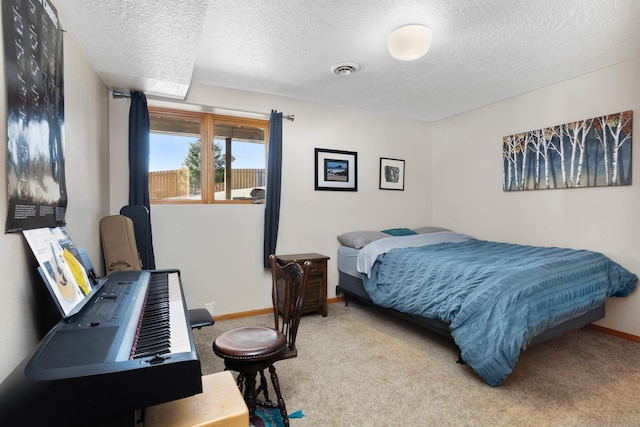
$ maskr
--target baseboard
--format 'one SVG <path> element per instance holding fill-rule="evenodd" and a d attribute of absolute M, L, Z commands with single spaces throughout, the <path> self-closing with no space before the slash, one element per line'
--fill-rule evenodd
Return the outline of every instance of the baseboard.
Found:
<path fill-rule="evenodd" d="M 221 321 L 242 318 L 249 317 L 266 314 L 273 313 L 273 308 L 266 308 L 262 309 L 259 309 L 241 312 L 219 315 L 214 315 L 214 321 Z"/>
<path fill-rule="evenodd" d="M 270 308 L 266 308 L 234 313 L 219 315 L 214 315 L 214 321 L 221 321 L 242 318 L 255 316 L 260 315 L 273 313 L 273 307 L 268 307 Z M 336 297 L 327 299 L 327 304 L 331 304 L 345 301 L 344 300 L 344 297 Z"/>
<path fill-rule="evenodd" d="M 634 342 L 640 343 L 640 336 L 638 336 L 619 331 L 594 324 L 590 324 L 586 326 L 589 330 L 590 329 L 610 335 L 625 339 Z"/>

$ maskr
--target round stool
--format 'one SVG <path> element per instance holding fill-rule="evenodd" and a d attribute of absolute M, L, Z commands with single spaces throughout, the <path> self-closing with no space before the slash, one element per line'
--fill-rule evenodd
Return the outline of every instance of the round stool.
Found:
<path fill-rule="evenodd" d="M 238 386 L 242 392 L 244 380 L 244 398 L 248 408 L 250 417 L 254 415 L 256 407 L 256 374 L 268 368 L 271 375 L 272 383 L 278 399 L 278 405 L 285 424 L 289 425 L 284 401 L 281 395 L 278 379 L 273 363 L 278 360 L 286 350 L 287 346 L 286 336 L 276 329 L 258 326 L 250 326 L 232 329 L 216 337 L 212 346 L 215 354 L 224 360 L 226 370 L 232 370 L 239 373 L 237 381 Z"/>

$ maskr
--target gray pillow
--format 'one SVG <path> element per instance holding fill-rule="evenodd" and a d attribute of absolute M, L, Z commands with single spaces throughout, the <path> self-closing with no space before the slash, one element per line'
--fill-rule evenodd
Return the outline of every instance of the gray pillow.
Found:
<path fill-rule="evenodd" d="M 356 249 L 360 249 L 369 243 L 378 239 L 390 237 L 389 234 L 384 233 L 379 231 L 358 231 L 348 232 L 337 236 L 340 243 L 344 246 L 351 247 Z"/>
<path fill-rule="evenodd" d="M 451 231 L 451 230 L 444 228 L 432 226 L 423 226 L 425 227 L 420 227 L 412 229 L 417 233 L 420 234 L 424 234 L 438 232 L 447 231 Z"/>

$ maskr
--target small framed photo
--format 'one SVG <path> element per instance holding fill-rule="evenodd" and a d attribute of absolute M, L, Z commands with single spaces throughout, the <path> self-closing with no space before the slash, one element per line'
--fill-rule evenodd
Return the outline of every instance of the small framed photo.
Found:
<path fill-rule="evenodd" d="M 357 153 L 355 152 L 325 149 L 315 148 L 315 190 L 346 191 L 357 191 Z"/>
<path fill-rule="evenodd" d="M 386 158 L 380 158 L 380 175 L 379 188 L 389 190 L 399 190 L 404 191 L 405 160 Z"/>

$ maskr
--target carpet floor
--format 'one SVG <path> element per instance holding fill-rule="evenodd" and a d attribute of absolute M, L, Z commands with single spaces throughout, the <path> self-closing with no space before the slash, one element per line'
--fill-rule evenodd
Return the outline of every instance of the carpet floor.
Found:
<path fill-rule="evenodd" d="M 330 303 L 327 318 L 317 314 L 304 315 L 299 329 L 297 358 L 275 363 L 288 413 L 301 410 L 305 416 L 289 420 L 293 427 L 338 426 L 526 426 L 640 426 L 640 344 L 587 329 L 581 329 L 522 352 L 513 372 L 500 387 L 489 387 L 469 366 L 457 364 L 457 350 L 451 341 L 369 307 L 352 304 Z M 272 327 L 272 314 L 217 322 L 214 326 L 193 331 L 204 375 L 224 370 L 223 361 L 212 353 L 211 344 L 216 335 L 234 327 L 259 324 Z"/>

